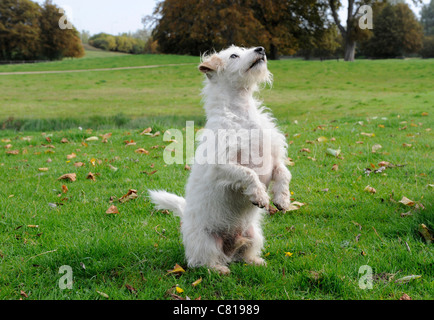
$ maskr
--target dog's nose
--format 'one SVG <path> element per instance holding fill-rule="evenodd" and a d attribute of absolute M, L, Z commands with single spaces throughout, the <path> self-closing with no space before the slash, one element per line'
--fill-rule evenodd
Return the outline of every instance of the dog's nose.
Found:
<path fill-rule="evenodd" d="M 265 51 L 264 47 L 258 47 L 255 49 L 255 53 L 256 52 L 262 55 L 265 55 Z"/>

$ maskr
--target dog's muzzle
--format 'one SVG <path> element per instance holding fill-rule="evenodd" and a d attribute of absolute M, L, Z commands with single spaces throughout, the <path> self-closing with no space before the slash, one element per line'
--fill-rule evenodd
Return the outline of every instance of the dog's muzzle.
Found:
<path fill-rule="evenodd" d="M 248 70 L 249 70 L 262 63 L 266 61 L 266 55 L 265 50 L 263 47 L 259 47 L 254 50 L 255 52 L 258 56 L 253 63 L 249 68 Z"/>

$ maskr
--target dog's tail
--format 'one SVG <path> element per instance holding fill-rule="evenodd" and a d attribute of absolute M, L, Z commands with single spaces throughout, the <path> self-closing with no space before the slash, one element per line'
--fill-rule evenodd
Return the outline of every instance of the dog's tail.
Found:
<path fill-rule="evenodd" d="M 186 203 L 184 198 L 167 192 L 162 190 L 149 190 L 149 193 L 151 200 L 156 206 L 157 210 L 169 210 L 173 212 L 176 216 L 182 217 L 184 212 L 185 204 Z"/>

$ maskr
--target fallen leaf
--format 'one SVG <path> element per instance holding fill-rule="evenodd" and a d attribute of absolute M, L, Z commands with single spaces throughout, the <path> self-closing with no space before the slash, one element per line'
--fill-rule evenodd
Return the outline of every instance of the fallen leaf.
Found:
<path fill-rule="evenodd" d="M 125 285 L 125 286 L 131 293 L 136 294 L 137 294 L 137 290 L 135 288 L 128 284 Z"/>
<path fill-rule="evenodd" d="M 319 136 L 321 137 L 317 138 L 317 141 L 320 142 L 326 142 L 329 140 L 325 137 L 323 136 Z"/>
<path fill-rule="evenodd" d="M 297 210 L 301 207 L 305 205 L 305 203 L 302 203 L 297 201 L 293 201 L 292 203 L 291 201 L 290 207 L 286 210 L 289 211 L 293 211 Z"/>
<path fill-rule="evenodd" d="M 67 173 L 69 174 L 65 174 L 58 178 L 57 180 L 69 180 L 73 182 L 76 181 L 76 174 L 74 173 Z"/>
<path fill-rule="evenodd" d="M 109 297 L 106 293 L 98 291 L 97 289 L 96 292 L 105 298 L 107 298 L 108 300 Z"/>
<path fill-rule="evenodd" d="M 420 234 L 424 237 L 425 241 L 429 244 L 431 244 L 432 241 L 434 241 L 434 236 L 431 231 L 427 228 L 425 224 L 420 224 L 419 226 L 419 230 L 418 230 Z"/>
<path fill-rule="evenodd" d="M 75 162 L 74 165 L 76 167 L 80 167 L 85 166 L 85 163 L 81 162 Z"/>
<path fill-rule="evenodd" d="M 409 148 L 413 145 L 411 144 L 403 143 L 403 147 L 407 147 Z"/>
<path fill-rule="evenodd" d="M 367 185 L 364 189 L 365 192 L 368 192 L 374 194 L 376 193 L 376 190 L 372 187 L 368 185 L 368 187 Z"/>
<path fill-rule="evenodd" d="M 176 285 L 176 289 L 175 287 L 177 293 L 182 293 L 185 291 L 183 289 L 177 286 Z"/>
<path fill-rule="evenodd" d="M 341 152 L 341 150 L 340 149 L 334 150 L 336 149 L 327 148 L 326 152 L 327 154 L 335 157 L 339 157 L 339 156 Z"/>
<path fill-rule="evenodd" d="M 110 206 L 108 210 L 105 212 L 108 214 L 119 214 L 119 212 L 116 206 L 112 205 L 113 206 Z"/>
<path fill-rule="evenodd" d="M 66 185 L 62 185 L 61 189 L 62 187 L 62 192 L 65 193 L 69 192 L 68 191 L 68 187 Z"/>
<path fill-rule="evenodd" d="M 399 300 L 412 300 L 412 298 L 406 294 L 404 293 Z"/>
<path fill-rule="evenodd" d="M 333 165 L 331 170 L 334 171 L 338 171 L 338 166 L 339 165 L 335 164 Z"/>
<path fill-rule="evenodd" d="M 428 112 L 422 112 L 422 114 L 420 115 L 424 116 L 428 116 Z"/>
<path fill-rule="evenodd" d="M 7 153 L 5 154 L 14 155 L 18 155 L 19 154 L 19 150 L 9 150 L 5 152 Z"/>
<path fill-rule="evenodd" d="M 4 146 L 4 148 L 9 149 L 12 147 L 12 144 L 8 144 Z"/>
<path fill-rule="evenodd" d="M 100 139 L 96 136 L 92 136 L 84 140 L 87 142 L 92 141 L 97 141 Z"/>
<path fill-rule="evenodd" d="M 66 138 L 62 138 L 60 142 L 63 143 L 69 143 L 68 139 Z"/>
<path fill-rule="evenodd" d="M 411 276 L 406 276 L 396 280 L 395 282 L 398 283 L 406 283 L 413 280 L 418 279 L 422 277 L 421 275 L 409 275 Z"/>
<path fill-rule="evenodd" d="M 77 154 L 73 153 L 69 155 L 67 155 L 67 160 L 70 160 L 76 157 L 76 155 Z"/>
<path fill-rule="evenodd" d="M 403 196 L 401 200 L 399 202 L 407 206 L 414 206 L 415 204 L 415 202 L 414 201 L 407 198 L 408 197 Z"/>
<path fill-rule="evenodd" d="M 137 190 L 133 189 L 129 189 L 129 191 L 119 199 L 117 200 L 122 203 L 126 202 L 130 200 L 136 199 L 138 196 L 137 194 Z"/>
<path fill-rule="evenodd" d="M 185 273 L 185 271 L 182 267 L 177 264 L 176 264 L 172 270 L 168 270 L 167 273 L 168 274 L 175 274 L 179 275 L 183 273 Z"/>
<path fill-rule="evenodd" d="M 152 135 L 151 136 L 151 137 L 155 137 L 160 135 L 161 134 L 159 130 L 158 132 L 157 132 Z"/>
<path fill-rule="evenodd" d="M 195 287 L 201 283 L 202 281 L 202 277 L 200 277 L 200 278 L 192 283 L 192 286 Z"/>
<path fill-rule="evenodd" d="M 46 172 L 50 169 L 48 168 L 38 168 L 38 171 L 42 172 Z"/>
<path fill-rule="evenodd" d="M 375 134 L 373 133 L 366 133 L 362 132 L 361 135 L 369 137 L 375 137 Z"/>
<path fill-rule="evenodd" d="M 148 151 L 143 148 L 138 148 L 140 149 L 136 149 L 135 152 L 135 153 L 144 154 L 149 154 L 149 151 Z"/>
<path fill-rule="evenodd" d="M 374 153 L 378 150 L 382 148 L 383 147 L 379 144 L 374 144 L 371 149 L 372 153 Z"/>
<path fill-rule="evenodd" d="M 86 178 L 87 179 L 94 181 L 96 181 L 95 176 L 92 172 L 89 172 Z"/>
<path fill-rule="evenodd" d="M 365 142 L 361 141 L 356 141 L 356 144 L 363 144 Z"/>
<path fill-rule="evenodd" d="M 21 289 L 20 294 L 21 296 L 25 298 L 28 298 L 28 295 L 22 290 Z"/>
<path fill-rule="evenodd" d="M 188 171 L 192 169 L 191 168 L 187 163 L 184 168 L 184 169 Z"/>
<path fill-rule="evenodd" d="M 391 164 L 389 162 L 385 161 L 380 161 L 382 162 L 378 163 L 378 166 L 383 167 L 387 167 Z"/>
<path fill-rule="evenodd" d="M 311 150 L 307 148 L 303 148 L 299 151 L 302 152 L 312 153 L 311 152 Z"/>
<path fill-rule="evenodd" d="M 140 173 L 144 173 L 148 175 L 149 176 L 154 174 L 159 170 L 155 170 L 151 172 L 144 171 Z"/>
<path fill-rule="evenodd" d="M 153 128 L 149 127 L 145 129 L 139 134 L 142 135 L 148 134 L 153 130 L 151 129 Z"/>

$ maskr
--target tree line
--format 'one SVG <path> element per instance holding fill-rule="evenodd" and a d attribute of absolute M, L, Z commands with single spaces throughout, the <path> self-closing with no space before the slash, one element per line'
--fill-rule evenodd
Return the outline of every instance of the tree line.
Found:
<path fill-rule="evenodd" d="M 58 7 L 49 0 L 46 0 L 42 5 L 28 0 L 0 0 L 0 60 L 52 60 L 61 59 L 65 57 L 80 57 L 84 55 L 84 50 L 76 28 L 70 28 L 60 29 L 59 22 L 63 16 Z"/>
<path fill-rule="evenodd" d="M 152 15 L 145 18 L 144 23 L 153 28 L 152 38 L 158 45 L 158 50 L 164 53 L 187 54 L 198 55 L 212 48 L 218 50 L 232 44 L 251 46 L 260 44 L 266 48 L 270 58 L 275 59 L 282 55 L 299 55 L 307 57 L 317 56 L 327 58 L 341 56 L 348 61 L 354 60 L 355 56 L 363 56 L 371 58 L 391 58 L 419 54 L 425 57 L 434 57 L 432 34 L 434 15 L 434 0 L 428 5 L 423 7 L 421 22 L 416 16 L 405 1 L 349 0 L 345 2 L 336 0 L 165 0 L 158 3 Z M 361 29 L 358 22 L 364 15 L 360 10 L 363 5 L 369 5 L 373 14 L 373 29 Z M 347 21 L 341 22 L 339 16 L 340 9 L 345 9 Z M 413 0 L 416 4 L 421 0 Z"/>

